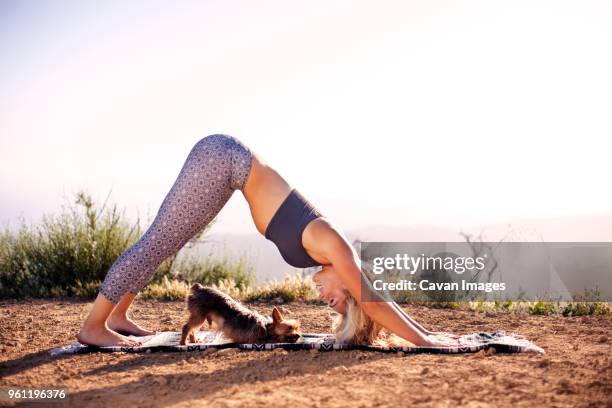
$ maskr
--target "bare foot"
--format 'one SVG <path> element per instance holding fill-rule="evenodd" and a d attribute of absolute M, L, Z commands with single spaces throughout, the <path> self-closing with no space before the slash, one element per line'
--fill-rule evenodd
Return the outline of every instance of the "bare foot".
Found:
<path fill-rule="evenodd" d="M 157 332 L 148 330 L 141 327 L 126 316 L 119 317 L 111 315 L 108 319 L 107 322 L 108 327 L 118 333 L 129 335 L 140 336 L 146 336 L 156 334 Z"/>
<path fill-rule="evenodd" d="M 103 326 L 87 327 L 83 327 L 76 337 L 81 344 L 104 347 L 111 346 L 132 347 L 141 345 L 141 342 L 130 339 L 117 333 L 102 325 Z"/>

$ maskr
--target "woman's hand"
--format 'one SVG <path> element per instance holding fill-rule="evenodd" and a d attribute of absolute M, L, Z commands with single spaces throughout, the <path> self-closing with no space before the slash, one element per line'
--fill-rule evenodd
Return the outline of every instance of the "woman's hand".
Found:
<path fill-rule="evenodd" d="M 460 337 L 461 336 L 452 333 L 444 332 L 437 332 L 427 331 L 425 334 L 428 336 L 443 336 L 452 339 L 459 339 Z"/>
<path fill-rule="evenodd" d="M 421 346 L 426 347 L 452 347 L 458 345 L 458 336 L 451 338 L 440 338 L 436 336 L 431 336 L 427 335 L 426 343 Z M 444 333 L 445 335 L 448 333 Z"/>

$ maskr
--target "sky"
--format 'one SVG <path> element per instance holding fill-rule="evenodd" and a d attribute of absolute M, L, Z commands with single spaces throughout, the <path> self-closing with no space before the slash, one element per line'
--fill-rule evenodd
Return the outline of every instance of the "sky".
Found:
<path fill-rule="evenodd" d="M 503 222 L 511 218 L 609 214 L 612 207 L 610 144 L 612 125 L 612 3 L 608 1 L 307 1 L 140 1 L 0 1 L 0 11 L 0 221 L 14 225 L 20 215 L 35 223 L 43 214 L 56 213 L 73 198 L 76 190 L 87 189 L 99 203 L 107 196 L 131 217 L 151 221 L 179 172 L 190 149 L 201 138 L 214 132 L 235 135 L 274 167 L 324 213 L 346 229 L 374 225 L 426 225 L 457 226 Z M 236 193 L 221 213 L 213 231 L 220 233 L 255 233 L 243 196 Z"/>

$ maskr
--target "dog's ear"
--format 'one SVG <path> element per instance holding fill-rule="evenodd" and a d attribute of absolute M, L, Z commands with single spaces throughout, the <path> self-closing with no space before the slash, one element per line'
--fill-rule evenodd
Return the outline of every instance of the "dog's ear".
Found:
<path fill-rule="evenodd" d="M 277 324 L 281 322 L 283 319 L 283 318 L 279 310 L 275 307 L 274 306 L 272 313 L 273 323 Z"/>

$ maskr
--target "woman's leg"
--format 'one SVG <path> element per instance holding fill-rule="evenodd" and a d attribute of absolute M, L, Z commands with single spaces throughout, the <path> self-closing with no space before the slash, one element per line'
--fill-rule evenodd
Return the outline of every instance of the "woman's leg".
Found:
<path fill-rule="evenodd" d="M 79 336 L 79 340 L 91 344 L 119 342 L 118 334 L 105 327 L 110 334 L 101 329 L 101 317 L 105 324 L 114 307 L 127 296 L 117 317 L 125 317 L 129 306 L 135 295 L 149 282 L 158 266 L 166 259 L 183 247 L 188 240 L 210 223 L 227 202 L 235 190 L 242 190 L 249 175 L 252 156 L 250 149 L 232 136 L 216 134 L 208 136 L 200 140 L 191 150 L 175 182 L 163 202 L 152 224 L 138 241 L 128 249 L 113 263 L 102 284 L 90 316 L 97 316 L 98 319 L 87 319 Z M 99 339 L 88 335 L 88 331 L 93 325 Z M 106 302 L 112 304 L 111 309 Z"/>

